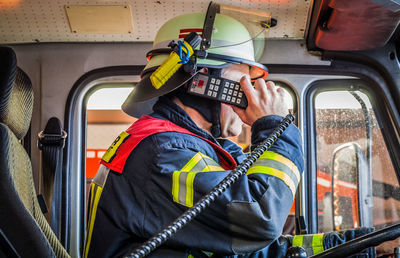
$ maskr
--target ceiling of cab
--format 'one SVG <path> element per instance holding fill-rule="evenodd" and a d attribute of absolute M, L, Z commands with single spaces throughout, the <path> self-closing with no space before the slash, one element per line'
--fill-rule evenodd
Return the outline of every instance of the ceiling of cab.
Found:
<path fill-rule="evenodd" d="M 209 1 L 199 0 L 150 0 L 102 1 L 88 0 L 84 1 L 72 0 L 67 1 L 57 0 L 0 0 L 0 44 L 8 44 L 42 42 L 152 42 L 159 27 L 170 18 L 186 13 L 206 11 Z M 295 39 L 304 38 L 310 6 L 313 0 L 222 0 L 217 3 L 233 5 L 244 8 L 261 10 L 271 13 L 273 18 L 278 20 L 277 26 L 270 29 L 269 38 L 280 38 Z M 87 31 L 81 32 L 77 30 L 72 30 L 67 15 L 67 7 L 78 5 L 119 6 L 126 9 L 120 13 L 126 23 L 126 10 L 128 10 L 128 15 L 131 25 L 127 24 L 122 25 L 131 29 L 111 31 L 110 26 L 102 31 L 102 27 L 105 23 L 98 22 L 98 30 L 92 33 Z M 110 14 L 110 18 L 121 15 L 117 12 Z M 80 26 L 75 22 L 72 26 Z M 85 28 L 86 24 L 81 25 Z"/>

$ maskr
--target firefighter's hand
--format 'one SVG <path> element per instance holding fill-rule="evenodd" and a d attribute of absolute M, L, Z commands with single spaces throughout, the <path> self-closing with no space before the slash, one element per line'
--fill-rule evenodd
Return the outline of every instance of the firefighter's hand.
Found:
<path fill-rule="evenodd" d="M 233 105 L 232 107 L 239 116 L 242 121 L 247 124 L 251 126 L 256 120 L 262 117 L 270 115 L 278 115 L 283 117 L 287 115 L 288 111 L 289 103 L 287 102 L 289 98 L 285 97 L 286 94 L 288 94 L 285 90 L 281 88 L 277 88 L 273 82 L 269 81 L 267 83 L 262 79 L 257 79 L 253 88 L 249 76 L 243 76 L 240 81 L 240 84 L 246 96 L 248 101 L 248 105 L 246 109 L 242 109 Z"/>

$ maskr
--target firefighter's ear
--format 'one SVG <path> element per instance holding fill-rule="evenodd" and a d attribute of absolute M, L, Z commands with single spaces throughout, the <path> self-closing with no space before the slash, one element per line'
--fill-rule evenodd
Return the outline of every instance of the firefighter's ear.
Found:
<path fill-rule="evenodd" d="M 209 70 L 207 67 L 205 67 L 201 69 L 198 71 L 202 73 L 208 74 Z"/>

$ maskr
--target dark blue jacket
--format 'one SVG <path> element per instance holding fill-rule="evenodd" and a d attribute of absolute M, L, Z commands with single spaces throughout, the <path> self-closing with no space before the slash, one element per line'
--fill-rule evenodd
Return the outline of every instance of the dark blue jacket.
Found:
<path fill-rule="evenodd" d="M 89 257 L 112 257 L 124 255 L 133 246 L 138 246 L 165 227 L 191 206 L 232 171 L 222 169 L 216 152 L 209 143 L 192 135 L 173 132 L 163 132 L 146 137 L 129 155 L 122 172 L 118 173 L 102 166 L 94 181 L 91 194 L 86 250 Z M 152 254 L 156 257 L 187 257 L 198 252 L 205 252 L 228 256 L 238 254 L 246 254 L 255 257 L 264 257 L 275 248 L 285 243 L 276 239 L 281 235 L 283 226 L 292 205 L 296 189 L 304 166 L 300 132 L 295 126 L 291 125 L 270 149 L 239 180 L 193 221 Z M 162 96 L 154 107 L 153 117 L 167 120 L 221 146 L 240 164 L 246 156 L 239 146 L 227 139 L 216 139 L 198 127 L 184 111 L 169 99 Z M 272 132 L 283 118 L 278 116 L 268 116 L 259 119 L 252 125 L 252 146 L 256 146 Z M 115 141 L 113 145 L 115 149 L 119 143 Z"/>

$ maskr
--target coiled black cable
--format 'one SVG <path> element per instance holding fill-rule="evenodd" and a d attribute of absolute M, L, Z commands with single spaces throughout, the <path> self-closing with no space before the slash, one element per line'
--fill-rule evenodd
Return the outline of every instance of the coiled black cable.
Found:
<path fill-rule="evenodd" d="M 245 160 L 241 163 L 225 178 L 208 193 L 203 197 L 193 206 L 187 210 L 167 227 L 151 238 L 140 247 L 130 252 L 125 257 L 129 257 L 140 258 L 148 255 L 165 242 L 198 215 L 221 195 L 226 190 L 242 176 L 247 172 L 247 171 L 263 153 L 271 147 L 271 146 L 294 120 L 294 116 L 292 114 L 288 114 L 271 134 L 249 154 Z"/>

